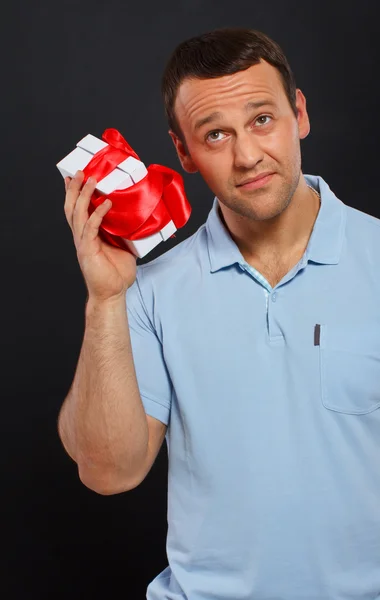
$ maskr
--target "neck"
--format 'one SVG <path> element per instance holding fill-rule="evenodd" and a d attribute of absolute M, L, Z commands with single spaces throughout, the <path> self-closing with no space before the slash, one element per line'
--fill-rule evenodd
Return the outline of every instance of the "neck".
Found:
<path fill-rule="evenodd" d="M 280 256 L 284 258 L 290 257 L 296 253 L 303 252 L 307 245 L 320 207 L 320 199 L 317 193 L 309 188 L 303 174 L 288 206 L 276 217 L 263 221 L 257 221 L 242 217 L 219 202 L 219 209 L 221 217 L 230 234 L 247 262 L 266 260 L 267 258 Z"/>

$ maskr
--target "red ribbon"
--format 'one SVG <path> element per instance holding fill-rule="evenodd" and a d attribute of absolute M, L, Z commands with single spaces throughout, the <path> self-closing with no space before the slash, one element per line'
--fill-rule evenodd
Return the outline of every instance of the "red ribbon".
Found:
<path fill-rule="evenodd" d="M 112 206 L 103 218 L 99 233 L 107 242 L 125 250 L 126 246 L 120 238 L 131 240 L 138 240 L 159 232 L 171 219 L 177 229 L 185 225 L 191 215 L 191 206 L 187 200 L 181 175 L 172 169 L 156 164 L 148 166 L 148 173 L 142 180 L 130 187 L 122 190 L 117 190 L 107 195 L 101 194 L 97 189 L 92 196 L 89 207 L 89 215 L 108 197 L 112 202 Z M 84 184 L 91 175 L 99 182 L 115 169 L 117 165 L 131 156 L 139 160 L 138 156 L 116 129 L 111 128 L 104 131 L 102 138 L 109 146 L 96 153 L 84 169 Z"/>

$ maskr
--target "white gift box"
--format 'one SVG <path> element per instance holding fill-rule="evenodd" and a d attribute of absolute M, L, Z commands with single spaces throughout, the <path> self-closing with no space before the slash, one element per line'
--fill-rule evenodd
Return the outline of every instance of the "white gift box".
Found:
<path fill-rule="evenodd" d="M 116 190 L 125 189 L 137 183 L 146 176 L 148 172 L 143 162 L 140 161 L 133 157 L 129 157 L 122 162 L 108 175 L 97 183 L 96 189 L 103 194 L 107 195 Z M 108 145 L 106 142 L 90 134 L 81 139 L 77 144 L 75 149 L 71 152 L 56 165 L 63 178 L 68 176 L 72 178 L 78 170 L 83 170 L 88 164 L 96 153 Z M 139 240 L 129 240 L 124 238 L 120 238 L 133 253 L 140 259 L 147 254 L 162 241 L 166 241 L 177 229 L 171 219 L 159 232 Z"/>

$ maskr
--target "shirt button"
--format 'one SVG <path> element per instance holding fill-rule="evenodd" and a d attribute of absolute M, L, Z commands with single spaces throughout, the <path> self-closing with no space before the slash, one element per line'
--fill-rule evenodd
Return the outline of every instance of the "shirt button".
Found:
<path fill-rule="evenodd" d="M 272 302 L 276 302 L 276 299 L 277 295 L 275 291 L 272 296 Z"/>

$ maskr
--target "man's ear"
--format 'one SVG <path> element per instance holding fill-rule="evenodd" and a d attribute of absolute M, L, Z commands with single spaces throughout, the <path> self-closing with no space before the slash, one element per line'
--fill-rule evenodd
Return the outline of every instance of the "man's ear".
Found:
<path fill-rule="evenodd" d="M 193 161 L 184 144 L 176 134 L 171 130 L 169 130 L 169 134 L 175 146 L 177 153 L 179 159 L 183 169 L 189 173 L 194 173 L 198 171 L 198 169 Z"/>
<path fill-rule="evenodd" d="M 306 99 L 304 95 L 300 89 L 296 89 L 296 105 L 298 113 L 297 120 L 298 121 L 299 135 L 300 139 L 303 139 L 307 137 L 310 131 L 310 123 L 306 107 Z"/>

